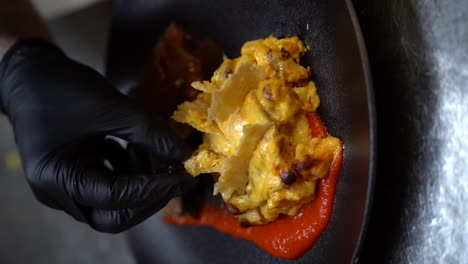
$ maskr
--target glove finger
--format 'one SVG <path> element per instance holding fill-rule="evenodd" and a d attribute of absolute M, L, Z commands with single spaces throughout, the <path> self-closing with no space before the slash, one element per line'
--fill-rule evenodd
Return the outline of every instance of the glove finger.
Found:
<path fill-rule="evenodd" d="M 108 138 L 102 141 L 102 146 L 99 148 L 103 150 L 103 155 L 105 160 L 109 162 L 113 170 L 121 172 L 130 173 L 151 173 L 151 165 L 148 153 L 139 150 L 132 144 L 127 144 L 125 149 L 123 145 L 112 138 Z"/>
<path fill-rule="evenodd" d="M 194 181 L 193 177 L 189 176 L 185 171 L 178 169 L 173 171 L 171 170 L 150 175 L 146 174 L 139 174 L 114 171 L 110 171 L 103 167 L 102 169 L 90 168 L 75 176 L 72 183 L 66 184 L 74 201 L 81 205 L 91 207 L 103 209 L 113 209 L 134 208 L 146 203 L 152 203 L 174 197 L 178 196 L 192 188 Z"/>
<path fill-rule="evenodd" d="M 141 149 L 133 144 L 129 143 L 127 149 L 128 157 L 128 161 L 131 165 L 132 170 L 138 172 L 152 172 L 152 167 L 149 153 L 146 151 Z"/>
<path fill-rule="evenodd" d="M 167 204 L 170 199 L 165 199 L 155 203 L 150 204 L 135 208 L 128 208 L 117 210 L 109 210 L 97 209 L 95 208 L 91 210 L 89 218 L 89 225 L 93 228 L 98 231 L 109 233 L 118 233 L 126 230 L 142 222 L 146 219 L 154 214 Z"/>
<path fill-rule="evenodd" d="M 128 171 L 131 166 L 129 155 L 126 149 L 118 142 L 112 138 L 105 138 L 97 143 L 96 149 L 100 149 L 102 153 L 103 159 L 109 163 L 110 167 L 112 170 L 121 171 Z"/>
<path fill-rule="evenodd" d="M 120 127 L 111 132 L 113 135 L 123 138 L 136 146 L 154 155 L 159 159 L 163 161 L 172 163 L 182 161 L 188 158 L 192 152 L 192 150 L 188 144 L 174 133 L 164 122 L 161 118 L 156 115 L 152 115 L 143 109 L 141 109 L 131 104 L 127 104 L 125 110 L 128 116 L 122 117 L 114 125 Z"/>
<path fill-rule="evenodd" d="M 189 158 L 192 152 L 192 151 L 188 144 L 167 127 L 160 119 L 156 119 L 151 122 L 140 124 L 141 128 L 135 130 L 136 133 L 132 134 L 131 140 L 135 145 L 140 147 L 148 152 L 154 154 L 159 159 L 166 162 L 174 162 L 183 161 Z M 142 135 L 139 131 L 140 130 L 146 131 Z"/>

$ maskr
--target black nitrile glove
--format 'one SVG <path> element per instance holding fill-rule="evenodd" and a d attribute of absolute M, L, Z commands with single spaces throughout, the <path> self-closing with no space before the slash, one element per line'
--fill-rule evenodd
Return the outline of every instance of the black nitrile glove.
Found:
<path fill-rule="evenodd" d="M 0 65 L 0 105 L 8 116 L 13 127 L 27 179 L 37 199 L 48 206 L 65 211 L 76 219 L 87 223 L 96 230 L 107 232 L 120 232 L 142 221 L 163 207 L 170 199 L 187 191 L 193 184 L 193 179 L 179 166 L 166 166 L 159 172 L 151 172 L 147 154 L 150 153 L 166 164 L 179 164 L 189 154 L 189 150 L 185 144 L 165 128 L 160 120 L 133 103 L 129 98 L 116 90 L 97 72 L 66 57 L 58 48 L 47 42 L 38 40 L 23 40 L 16 43 L 5 56 Z M 113 141 L 105 138 L 109 135 L 124 139 L 130 143 L 130 149 L 125 149 Z"/>

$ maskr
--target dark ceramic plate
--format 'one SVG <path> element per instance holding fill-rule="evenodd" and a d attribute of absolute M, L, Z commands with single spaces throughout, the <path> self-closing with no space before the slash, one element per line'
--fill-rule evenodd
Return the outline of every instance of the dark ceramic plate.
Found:
<path fill-rule="evenodd" d="M 228 57 L 237 57 L 242 43 L 271 35 L 281 37 L 298 36 L 312 48 L 302 59 L 302 64 L 311 66 L 321 100 L 319 112 L 330 133 L 344 140 L 344 162 L 339 178 L 332 219 L 316 244 L 303 256 L 293 263 L 349 263 L 356 259 L 364 230 L 372 196 L 372 184 L 374 175 L 375 129 L 373 98 L 365 48 L 351 2 L 342 0 L 272 0 L 268 1 L 246 0 L 231 1 L 211 0 L 142 0 L 124 1 L 117 1 L 109 50 L 107 76 L 118 88 L 125 91 L 137 83 L 150 50 L 168 24 L 174 21 L 199 34 L 218 40 Z M 197 226 L 181 227 L 167 225 L 156 216 L 129 231 L 130 243 L 138 263 L 290 263 L 294 262 L 273 257 L 250 242 L 232 237 L 210 228 Z"/>

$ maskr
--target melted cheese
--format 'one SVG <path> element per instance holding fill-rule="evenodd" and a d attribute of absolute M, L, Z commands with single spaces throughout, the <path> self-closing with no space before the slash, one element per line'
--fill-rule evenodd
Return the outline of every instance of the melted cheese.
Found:
<path fill-rule="evenodd" d="M 317 180 L 327 176 L 332 161 L 342 152 L 342 142 L 337 138 L 329 136 L 324 138 L 311 138 L 306 113 L 315 111 L 320 103 L 314 83 L 310 79 L 310 69 L 299 65 L 300 58 L 306 50 L 305 45 L 296 37 L 280 39 L 270 37 L 245 43 L 241 50 L 241 57 L 234 59 L 225 59 L 221 66 L 216 70 L 210 82 L 194 82 L 193 87 L 203 92 L 194 101 L 181 104 L 173 117 L 177 121 L 189 124 L 204 133 L 203 143 L 185 164 L 187 171 L 196 177 L 201 173 L 214 173 L 219 174 L 214 190 L 215 194 L 219 193 L 235 212 L 235 216 L 239 221 L 254 224 L 263 224 L 277 219 L 281 214 L 294 215 L 301 206 L 314 199 Z"/>

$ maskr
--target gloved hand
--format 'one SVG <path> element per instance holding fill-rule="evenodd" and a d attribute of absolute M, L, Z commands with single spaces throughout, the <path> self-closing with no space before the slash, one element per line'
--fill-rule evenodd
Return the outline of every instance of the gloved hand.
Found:
<path fill-rule="evenodd" d="M 179 164 L 190 152 L 187 146 L 166 128 L 157 117 L 141 108 L 115 89 L 97 72 L 68 58 L 56 47 L 48 42 L 30 39 L 17 42 L 4 57 L 0 65 L 0 104 L 11 122 L 27 179 L 37 199 L 48 206 L 65 211 L 76 219 L 87 223 L 96 230 L 107 232 L 120 232 L 142 221 L 163 207 L 170 199 L 187 191 L 193 184 L 193 179 L 179 166 L 167 166 L 159 172 L 151 171 L 147 154 L 151 153 L 165 164 Z M 109 135 L 128 140 L 130 149 L 126 150 L 111 140 L 105 138 Z"/>

